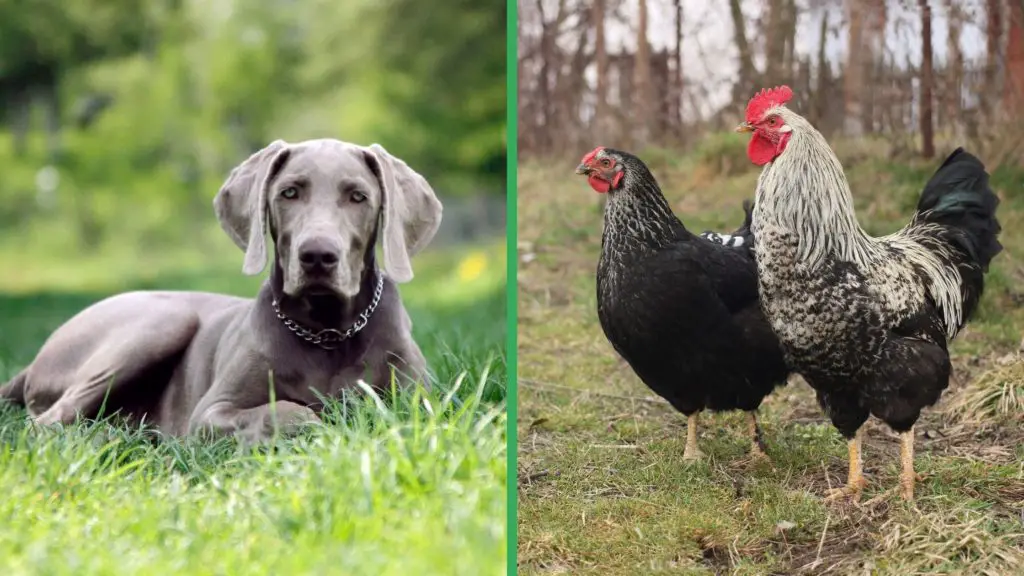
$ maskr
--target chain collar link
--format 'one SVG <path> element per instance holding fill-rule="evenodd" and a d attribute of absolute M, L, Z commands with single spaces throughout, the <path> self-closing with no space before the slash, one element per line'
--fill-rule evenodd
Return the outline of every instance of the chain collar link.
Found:
<path fill-rule="evenodd" d="M 377 281 L 372 300 L 364 311 L 360 313 L 354 324 L 344 331 L 330 328 L 314 332 L 302 326 L 287 316 L 281 311 L 277 298 L 272 299 L 272 305 L 276 315 L 289 330 L 304 340 L 326 350 L 332 350 L 338 348 L 341 344 L 361 331 L 366 325 L 379 303 L 382 294 L 384 283 L 384 275 L 377 271 Z"/>

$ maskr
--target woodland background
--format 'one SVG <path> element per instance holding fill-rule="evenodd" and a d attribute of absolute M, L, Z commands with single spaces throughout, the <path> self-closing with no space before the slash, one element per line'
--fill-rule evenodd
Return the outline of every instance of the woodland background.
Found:
<path fill-rule="evenodd" d="M 619 146 L 660 145 L 686 148 L 694 145 L 707 133 L 721 130 L 738 120 L 746 103 L 757 89 L 788 82 L 796 94 L 792 104 L 827 136 L 885 136 L 901 150 L 910 148 L 929 158 L 935 154 L 935 138 L 945 136 L 965 139 L 991 162 L 1024 161 L 1024 2 L 1015 0 L 730 0 L 718 4 L 678 0 L 520 0 L 519 87 L 520 151 L 529 158 L 556 150 L 588 148 L 598 141 L 617 142 Z"/>
<path fill-rule="evenodd" d="M 212 220 L 211 199 L 232 166 L 276 138 L 290 140 L 329 136 L 366 144 L 376 140 L 424 174 L 447 203 L 442 240 L 462 240 L 503 231 L 505 114 L 504 45 L 494 39 L 504 31 L 503 3 L 453 0 L 432 8 L 411 0 L 368 1 L 286 0 L 207 2 L 196 0 L 28 0 L 0 0 L 0 228 L 5 242 L 45 238 L 52 249 L 96 251 L 109 241 L 139 241 L 158 249 L 162 244 L 188 242 Z"/>

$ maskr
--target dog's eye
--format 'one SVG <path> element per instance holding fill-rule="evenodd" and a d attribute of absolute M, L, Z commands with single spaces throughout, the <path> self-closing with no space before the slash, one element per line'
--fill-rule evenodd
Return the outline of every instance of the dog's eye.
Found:
<path fill-rule="evenodd" d="M 364 202 L 367 198 L 366 195 L 361 192 L 357 191 L 353 191 L 351 194 L 351 198 L 353 202 L 358 203 Z"/>
<path fill-rule="evenodd" d="M 298 189 L 295 187 L 288 187 L 281 192 L 282 197 L 289 200 L 297 198 L 298 194 Z"/>

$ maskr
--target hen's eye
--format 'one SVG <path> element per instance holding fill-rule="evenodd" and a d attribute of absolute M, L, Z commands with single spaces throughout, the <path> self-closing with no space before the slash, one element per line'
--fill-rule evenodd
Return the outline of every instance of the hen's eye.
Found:
<path fill-rule="evenodd" d="M 776 119 L 775 117 L 771 117 L 770 119 L 769 117 L 769 125 L 774 126 L 776 123 Z"/>
<path fill-rule="evenodd" d="M 288 187 L 281 192 L 282 197 L 289 200 L 294 199 L 298 196 L 298 189 L 294 187 Z"/>
<path fill-rule="evenodd" d="M 352 202 L 359 203 L 363 202 L 367 199 L 366 195 L 361 192 L 357 191 L 353 191 L 351 195 Z"/>
<path fill-rule="evenodd" d="M 601 166 L 605 168 L 609 168 L 613 165 L 612 164 L 611 160 L 606 158 L 601 161 Z"/>

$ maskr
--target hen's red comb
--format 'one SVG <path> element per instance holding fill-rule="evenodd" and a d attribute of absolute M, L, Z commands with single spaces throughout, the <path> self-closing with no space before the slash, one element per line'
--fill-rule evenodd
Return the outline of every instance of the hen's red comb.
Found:
<path fill-rule="evenodd" d="M 771 108 L 786 103 L 792 98 L 793 94 L 792 90 L 786 85 L 782 85 L 775 88 L 767 89 L 763 89 L 752 98 L 749 102 L 746 109 L 746 121 L 749 123 L 755 123 L 761 120 L 765 112 Z"/>
<path fill-rule="evenodd" d="M 606 147 L 599 146 L 593 150 L 585 155 L 581 160 L 581 164 L 589 164 L 599 152 L 600 152 Z"/>

